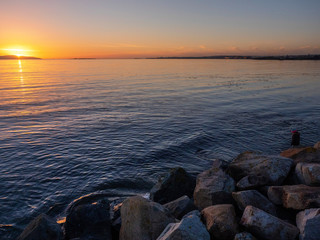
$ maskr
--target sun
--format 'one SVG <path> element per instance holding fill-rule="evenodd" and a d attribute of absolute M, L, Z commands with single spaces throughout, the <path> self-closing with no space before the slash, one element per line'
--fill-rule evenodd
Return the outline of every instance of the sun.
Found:
<path fill-rule="evenodd" d="M 32 51 L 32 50 L 21 48 L 9 48 L 5 49 L 1 49 L 6 52 L 7 55 L 14 55 L 18 57 L 24 56 L 28 56 L 30 54 L 28 53 Z"/>

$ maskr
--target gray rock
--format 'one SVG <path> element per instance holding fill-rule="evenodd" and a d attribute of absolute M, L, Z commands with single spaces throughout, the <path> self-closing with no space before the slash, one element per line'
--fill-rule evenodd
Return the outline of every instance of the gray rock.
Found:
<path fill-rule="evenodd" d="M 194 192 L 194 203 L 197 208 L 201 210 L 211 205 L 227 203 L 232 203 L 232 198 L 231 194 L 235 189 L 235 183 L 233 179 L 227 174 L 219 168 L 212 168 L 208 170 L 201 173 L 197 176 L 197 181 L 196 186 Z"/>
<path fill-rule="evenodd" d="M 320 207 L 320 187 L 312 187 L 304 185 L 287 185 L 285 186 L 272 186 L 268 188 L 268 196 L 269 200 L 278 205 L 282 204 L 285 208 L 289 208 L 299 210 L 303 210 L 309 208 L 316 208 Z"/>
<path fill-rule="evenodd" d="M 243 214 L 241 219 L 240 224 L 247 228 L 249 232 L 253 234 L 260 239 L 271 240 L 291 240 L 296 239 L 299 233 L 299 229 L 295 226 L 288 223 L 278 218 L 259 209 L 252 206 L 247 206 Z"/>
<path fill-rule="evenodd" d="M 163 204 L 167 203 L 185 195 L 189 196 L 191 198 L 194 190 L 195 184 L 195 178 L 189 174 L 182 168 L 174 168 L 164 177 L 159 179 L 156 185 L 151 189 L 150 194 L 150 199 L 156 202 Z"/>
<path fill-rule="evenodd" d="M 21 234 L 17 239 L 18 240 L 44 240 L 42 239 L 51 240 L 62 240 L 63 238 L 63 233 L 61 228 L 59 224 L 58 224 L 52 219 L 48 216 L 44 214 L 41 214 L 28 224 L 27 226 Z"/>
<path fill-rule="evenodd" d="M 254 189 L 255 188 L 258 186 L 262 186 L 267 185 L 269 181 L 268 178 L 264 177 L 265 176 L 261 176 L 249 175 L 251 176 L 246 176 L 242 178 L 236 183 L 237 189 L 242 190 Z"/>
<path fill-rule="evenodd" d="M 78 238 L 83 239 L 111 239 L 111 226 L 109 210 L 109 202 L 98 202 L 100 203 L 87 204 L 83 204 L 73 207 L 67 216 L 66 221 L 64 226 L 66 239 Z"/>
<path fill-rule="evenodd" d="M 236 215 L 235 210 L 232 204 L 222 204 L 218 205 L 210 206 L 202 210 L 201 215 L 202 213 L 202 218 L 206 226 L 206 227 L 210 234 L 212 239 L 223 240 L 233 240 L 235 235 L 238 231 L 238 224 L 236 220 Z"/>
<path fill-rule="evenodd" d="M 198 211 L 194 211 L 182 218 L 182 220 L 178 223 L 173 223 L 169 224 L 157 239 L 158 240 L 210 240 L 210 236 L 201 220 L 200 219 L 200 215 Z"/>
<path fill-rule="evenodd" d="M 234 240 L 257 240 L 253 235 L 247 232 L 243 232 L 236 234 Z"/>
<path fill-rule="evenodd" d="M 243 182 L 250 183 L 248 187 L 252 188 L 255 187 L 267 185 L 280 185 L 284 181 L 288 174 L 294 162 L 291 159 L 278 156 L 269 156 L 253 152 L 245 152 L 241 154 L 229 164 L 227 172 L 237 181 L 242 180 Z M 248 176 L 253 179 L 241 179 Z M 242 189 L 246 189 L 243 186 Z"/>
<path fill-rule="evenodd" d="M 277 216 L 276 206 L 271 202 L 264 196 L 259 192 L 255 190 L 248 190 L 246 191 L 234 192 L 233 191 L 232 196 L 237 203 L 238 207 L 242 212 L 246 207 L 246 206 L 250 205 L 265 211 L 266 212 L 275 216 Z"/>
<path fill-rule="evenodd" d="M 168 209 L 175 218 L 180 219 L 186 214 L 191 211 L 196 209 L 194 205 L 192 200 L 187 196 L 186 195 L 164 205 L 163 206 Z"/>
<path fill-rule="evenodd" d="M 175 222 L 175 218 L 171 215 L 169 211 L 160 204 L 146 199 L 140 196 L 136 196 L 126 199 L 123 203 L 121 209 L 121 215 L 122 223 L 120 231 L 120 240 L 152 240 L 157 238 L 170 222 L 171 223 Z"/>
<path fill-rule="evenodd" d="M 299 163 L 296 165 L 295 172 L 295 173 L 299 183 L 304 184 L 311 186 L 320 186 L 320 163 Z"/>
<path fill-rule="evenodd" d="M 299 239 L 302 240 L 316 240 L 320 239 L 320 208 L 315 208 L 317 209 L 308 209 L 304 211 L 298 213 L 296 217 L 296 224 L 300 231 L 300 235 Z"/>

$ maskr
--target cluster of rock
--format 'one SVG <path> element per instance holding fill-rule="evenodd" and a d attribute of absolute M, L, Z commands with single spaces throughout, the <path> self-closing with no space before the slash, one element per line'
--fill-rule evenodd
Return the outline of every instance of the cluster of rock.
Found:
<path fill-rule="evenodd" d="M 110 203 L 106 200 L 92 201 L 97 196 L 92 196 L 74 201 L 68 209 L 65 223 L 61 226 L 44 214 L 39 216 L 29 224 L 17 240 L 42 239 L 55 240 L 59 239 L 126 240 L 206 240 L 214 239 L 220 240 L 251 240 L 255 239 L 278 240 L 311 240 L 320 239 L 320 142 L 313 147 L 288 149 L 279 156 L 269 156 L 254 152 L 244 152 L 237 157 L 229 164 L 219 160 L 214 160 L 212 168 L 199 174 L 196 178 L 190 175 L 182 168 L 174 168 L 152 188 L 150 194 L 150 200 L 140 196 L 129 197 L 110 211 Z"/>

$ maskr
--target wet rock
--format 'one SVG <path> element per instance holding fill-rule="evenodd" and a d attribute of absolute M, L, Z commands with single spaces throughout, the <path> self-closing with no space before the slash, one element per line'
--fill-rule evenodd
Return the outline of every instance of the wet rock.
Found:
<path fill-rule="evenodd" d="M 150 199 L 156 202 L 163 204 L 167 203 L 185 195 L 189 196 L 191 199 L 195 185 L 195 178 L 189 174 L 182 168 L 175 168 L 170 170 L 170 171 L 164 178 L 160 178 L 155 186 L 151 189 L 150 194 Z"/>
<path fill-rule="evenodd" d="M 127 199 L 123 202 L 121 209 L 121 213 L 122 223 L 120 231 L 120 240 L 152 240 L 157 238 L 169 223 L 175 222 L 175 218 L 171 215 L 169 211 L 160 204 L 146 199 L 140 196 L 135 196 Z"/>
<path fill-rule="evenodd" d="M 235 210 L 232 204 L 223 204 L 219 205 L 210 206 L 202 210 L 201 215 L 206 227 L 210 234 L 212 239 L 223 240 L 229 240 L 227 239 L 233 240 L 235 235 L 238 231 L 238 224 L 236 220 L 236 215 Z"/>
<path fill-rule="evenodd" d="M 28 224 L 28 225 L 17 239 L 18 240 L 44 240 L 42 239 L 51 240 L 62 240 L 63 238 L 63 233 L 61 228 L 59 224 L 57 224 L 55 220 L 44 214 L 41 214 Z"/>
<path fill-rule="evenodd" d="M 296 165 L 295 172 L 295 173 L 299 183 L 304 184 L 311 186 L 319 186 L 320 184 L 320 163 L 299 163 Z"/>
<path fill-rule="evenodd" d="M 299 210 L 303 210 L 309 208 L 315 208 L 320 207 L 320 187 L 312 187 L 304 185 L 288 185 L 284 186 L 273 186 L 269 187 L 268 192 L 268 196 L 269 200 L 278 205 L 282 204 L 285 208 L 289 208 Z"/>
<path fill-rule="evenodd" d="M 315 208 L 317 209 L 308 209 L 297 214 L 296 220 L 297 226 L 298 227 L 300 231 L 300 235 L 299 239 L 302 240 L 318 240 L 320 237 L 320 208 Z"/>
<path fill-rule="evenodd" d="M 250 183 L 250 188 L 254 187 L 268 185 L 280 185 L 284 181 L 288 174 L 294 162 L 291 159 L 278 156 L 269 156 L 253 152 L 245 152 L 241 154 L 229 164 L 227 172 L 237 181 L 238 181 L 245 177 L 250 177 L 246 180 L 241 181 Z"/>
<path fill-rule="evenodd" d="M 314 148 L 318 150 L 320 149 L 320 141 L 318 142 L 314 145 Z"/>
<path fill-rule="evenodd" d="M 259 209 L 252 206 L 247 206 L 243 214 L 241 219 L 240 224 L 247 228 L 249 232 L 253 234 L 260 239 L 273 240 L 277 239 L 278 240 L 291 240 L 295 239 L 299 233 L 299 229 L 295 226 L 288 223 L 278 218 Z"/>
<path fill-rule="evenodd" d="M 259 192 L 255 190 L 248 190 L 246 191 L 234 192 L 233 191 L 232 196 L 237 203 L 238 207 L 242 211 L 249 205 L 253 206 L 277 217 L 277 213 L 276 206 L 271 202 L 264 196 Z"/>
<path fill-rule="evenodd" d="M 237 234 L 236 234 L 234 238 L 234 240 L 258 240 L 250 233 L 246 232 L 242 232 Z"/>
<path fill-rule="evenodd" d="M 281 156 L 293 159 L 295 164 L 296 164 L 300 162 L 308 162 L 306 163 L 315 162 L 320 162 L 320 150 L 313 147 L 303 147 L 301 148 L 291 148 L 284 151 L 280 153 Z"/>
<path fill-rule="evenodd" d="M 201 173 L 197 176 L 197 181 L 193 196 L 194 196 L 194 203 L 197 208 L 201 210 L 211 205 L 227 203 L 232 203 L 233 200 L 231 194 L 235 189 L 235 183 L 233 179 L 227 174 L 219 168 L 212 168 L 208 170 Z"/>
<path fill-rule="evenodd" d="M 200 215 L 199 211 L 194 211 L 189 214 L 188 214 L 184 217 L 182 219 L 179 223 L 170 223 L 161 234 L 157 239 L 158 240 L 210 240 L 210 236 L 204 225 L 201 221 L 200 219 Z"/>
<path fill-rule="evenodd" d="M 64 224 L 66 239 L 78 238 L 85 239 L 111 239 L 111 227 L 109 209 L 109 202 L 101 202 L 90 204 L 83 204 L 73 207 L 69 214 L 67 215 L 65 225 Z"/>
<path fill-rule="evenodd" d="M 175 218 L 180 219 L 186 214 L 191 211 L 196 209 L 194 205 L 192 200 L 187 196 L 186 195 L 164 205 L 163 206 L 168 209 Z"/>

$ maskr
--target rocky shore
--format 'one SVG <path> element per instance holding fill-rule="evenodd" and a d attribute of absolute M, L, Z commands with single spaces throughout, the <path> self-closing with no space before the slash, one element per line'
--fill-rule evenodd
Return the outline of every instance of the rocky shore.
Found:
<path fill-rule="evenodd" d="M 208 240 L 212 239 L 223 240 L 251 240 L 255 239 L 278 240 L 313 240 L 320 239 L 320 141 L 312 147 L 291 148 L 276 156 L 255 152 L 245 152 L 239 155 L 230 163 L 220 160 L 214 160 L 211 168 L 199 174 L 196 178 L 187 173 L 183 168 L 175 168 L 170 170 L 167 175 L 159 179 L 157 183 L 150 191 L 150 198 L 139 196 L 130 197 L 118 203 L 110 203 L 107 197 L 102 194 L 94 194 L 83 197 L 72 202 L 66 211 L 66 221 L 59 222 L 42 213 L 28 225 L 17 240 L 70 240 L 103 240 Z"/>

